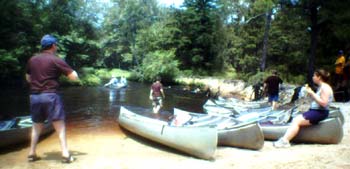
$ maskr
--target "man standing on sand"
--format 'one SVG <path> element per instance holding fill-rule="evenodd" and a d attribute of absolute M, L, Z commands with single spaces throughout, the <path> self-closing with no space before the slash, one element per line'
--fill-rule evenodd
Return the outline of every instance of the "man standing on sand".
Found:
<path fill-rule="evenodd" d="M 266 92 L 268 96 L 268 100 L 271 104 L 272 101 L 272 110 L 276 110 L 278 106 L 279 94 L 279 85 L 283 83 L 282 79 L 279 76 L 278 78 L 277 72 L 278 71 L 274 70 L 272 71 L 272 75 L 267 78 L 264 82 L 264 89 Z"/>
<path fill-rule="evenodd" d="M 160 109 L 163 105 L 162 106 L 162 101 L 165 97 L 165 95 L 163 90 L 163 86 L 160 81 L 161 81 L 161 78 L 159 76 L 156 78 L 156 82 L 153 83 L 151 87 L 149 99 L 152 100 L 153 110 L 154 113 L 158 113 Z"/>
<path fill-rule="evenodd" d="M 30 58 L 27 64 L 26 75 L 26 79 L 30 86 L 30 110 L 33 123 L 31 137 L 31 141 L 28 159 L 29 162 L 33 162 L 41 159 L 36 152 L 36 148 L 40 134 L 43 128 L 45 119 L 52 122 L 53 126 L 58 134 L 62 151 L 62 163 L 70 163 L 74 161 L 74 158 L 70 155 L 67 144 L 66 137 L 65 112 L 63 109 L 63 104 L 60 97 L 57 93 L 59 85 L 58 79 L 62 74 L 66 76 L 71 80 L 78 80 L 78 74 L 64 61 L 55 55 L 58 48 L 56 38 L 50 35 L 46 35 L 42 37 L 41 42 L 42 52 Z"/>

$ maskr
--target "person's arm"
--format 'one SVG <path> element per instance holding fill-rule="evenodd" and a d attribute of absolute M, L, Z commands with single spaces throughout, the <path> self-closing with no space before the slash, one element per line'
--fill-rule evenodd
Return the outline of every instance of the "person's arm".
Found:
<path fill-rule="evenodd" d="M 79 80 L 79 78 L 77 72 L 73 70 L 72 72 L 67 75 L 67 78 L 70 80 L 74 80 L 72 81 Z"/>
<path fill-rule="evenodd" d="M 27 73 L 26 72 L 25 77 L 27 82 L 30 83 L 31 82 L 30 77 L 31 76 Z"/>
<path fill-rule="evenodd" d="M 331 94 L 332 93 L 330 88 L 328 87 L 323 87 L 321 90 L 321 95 L 319 96 L 309 87 L 307 87 L 307 91 L 310 96 L 320 105 L 323 107 L 326 107 L 328 105 L 330 96 Z"/>
<path fill-rule="evenodd" d="M 263 84 L 263 90 L 265 94 L 267 91 L 267 85 L 266 80 Z"/>
<path fill-rule="evenodd" d="M 152 88 L 150 91 L 149 99 L 152 100 L 153 100 L 152 94 L 153 92 Z"/>
<path fill-rule="evenodd" d="M 109 82 L 104 85 L 105 86 L 110 86 L 108 85 L 112 84 L 112 78 Z"/>

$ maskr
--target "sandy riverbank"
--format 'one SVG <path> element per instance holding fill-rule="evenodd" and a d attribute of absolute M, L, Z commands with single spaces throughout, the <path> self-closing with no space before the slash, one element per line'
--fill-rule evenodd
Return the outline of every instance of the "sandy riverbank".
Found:
<path fill-rule="evenodd" d="M 209 161 L 198 159 L 149 141 L 120 129 L 116 121 L 113 119 L 106 121 L 98 127 L 94 126 L 82 129 L 78 127 L 72 128 L 70 124 L 74 122 L 68 122 L 68 139 L 70 148 L 72 153 L 77 159 L 73 164 L 60 164 L 60 150 L 56 133 L 52 134 L 40 142 L 38 148 L 38 154 L 44 158 L 34 163 L 27 163 L 26 158 L 28 150 L 28 146 L 24 145 L 20 148 L 4 150 L 0 151 L 0 169 L 21 169 L 25 168 L 32 169 L 96 169 L 139 169 L 143 168 L 170 169 L 186 168 L 215 169 L 241 168 L 264 169 L 294 168 L 313 169 L 317 168 L 324 169 L 345 169 L 350 168 L 350 123 L 349 119 L 350 113 L 350 102 L 346 103 L 335 103 L 340 106 L 345 116 L 344 133 L 344 137 L 341 143 L 336 145 L 304 144 L 298 144 L 286 149 L 277 149 L 272 146 L 272 142 L 266 140 L 264 146 L 261 150 L 256 151 L 227 147 L 219 147 L 216 152 L 214 161 Z M 90 132 L 83 132 L 88 129 Z"/>

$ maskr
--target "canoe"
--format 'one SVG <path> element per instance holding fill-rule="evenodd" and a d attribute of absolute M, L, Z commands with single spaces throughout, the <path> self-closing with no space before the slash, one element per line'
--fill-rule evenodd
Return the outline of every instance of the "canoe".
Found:
<path fill-rule="evenodd" d="M 143 112 L 131 111 L 131 108 L 128 108 L 121 106 L 118 121 L 120 126 L 136 134 L 151 140 L 175 149 L 193 156 L 198 158 L 212 160 L 216 150 L 217 144 L 217 130 L 213 127 L 193 127 L 175 126 L 171 126 L 168 122 L 146 116 L 147 112 Z"/>
<path fill-rule="evenodd" d="M 226 117 L 235 116 L 235 114 L 237 114 L 234 109 L 225 107 L 223 106 L 218 105 L 212 100 L 207 100 L 203 106 L 203 109 L 205 113 L 211 115 L 222 116 Z"/>
<path fill-rule="evenodd" d="M 268 104 L 268 100 L 249 101 L 247 101 L 235 98 L 231 98 L 225 101 L 228 101 L 232 105 L 236 106 L 240 106 L 248 108 L 257 108 L 270 107 L 269 102 Z M 220 101 L 220 98 L 219 99 Z"/>
<path fill-rule="evenodd" d="M 209 100 L 204 104 L 203 108 L 205 112 L 211 115 L 218 115 L 228 117 L 233 117 L 239 120 L 244 121 L 251 121 L 255 119 L 260 120 L 264 117 L 271 116 L 278 114 L 283 114 L 283 110 L 284 111 L 286 112 L 292 110 L 294 111 L 289 113 L 294 117 L 304 112 L 302 112 L 298 111 L 298 105 L 286 106 L 281 106 L 280 109 L 276 110 L 271 110 L 271 107 L 251 108 L 243 108 L 237 107 L 234 112 L 233 110 L 221 106 L 217 104 L 210 100 Z M 334 106 L 330 106 L 329 117 L 338 117 L 343 125 L 345 121 L 344 116 L 339 107 Z"/>
<path fill-rule="evenodd" d="M 339 143 L 342 139 L 343 135 L 343 131 L 344 117 L 340 110 L 340 109 L 331 108 L 330 113 L 328 118 L 317 125 L 310 126 L 302 128 L 299 133 L 292 141 L 293 142 L 316 143 L 331 144 L 335 144 Z M 296 115 L 301 113 L 297 111 L 297 107 L 293 107 L 285 110 L 276 110 L 268 112 L 262 113 L 251 113 L 245 114 L 236 118 L 237 119 L 243 121 L 249 122 L 254 121 L 258 121 L 262 129 L 265 140 L 276 140 L 284 135 L 290 125 L 292 120 Z"/>
<path fill-rule="evenodd" d="M 271 110 L 271 109 L 264 111 L 253 111 L 253 110 L 248 113 L 243 114 L 233 117 L 236 119 L 247 123 L 250 122 L 259 122 L 259 123 L 268 121 L 275 124 L 286 123 L 290 121 L 292 117 L 292 116 L 295 112 L 295 111 L 294 107 L 289 109 Z"/>
<path fill-rule="evenodd" d="M 264 138 L 268 140 L 275 140 L 281 137 L 286 131 L 293 117 L 297 116 L 299 114 L 303 112 L 297 112 L 297 105 L 288 109 L 283 110 L 271 110 L 263 108 L 253 109 L 248 109 L 247 111 L 243 111 L 239 113 L 234 116 L 237 120 L 248 122 L 258 121 L 263 131 Z M 299 136 L 292 140 L 294 142 L 318 143 L 331 144 L 335 144 L 341 141 L 343 136 L 343 130 L 342 126 L 344 123 L 344 116 L 339 108 L 330 107 L 330 113 L 328 119 L 324 121 L 317 125 L 307 127 L 302 129 Z M 327 120 L 332 119 L 334 120 Z"/>
<path fill-rule="evenodd" d="M 126 83 L 119 82 L 118 83 L 109 85 L 108 87 L 112 89 L 119 89 L 127 87 L 127 83 L 125 82 Z"/>
<path fill-rule="evenodd" d="M 239 104 L 233 104 L 229 105 L 226 103 L 220 103 L 220 101 L 214 100 L 207 100 L 203 106 L 204 111 L 208 114 L 215 115 L 225 116 L 227 117 L 231 116 L 235 116 L 248 113 L 255 112 L 260 112 L 272 110 L 270 106 L 257 105 L 253 105 L 245 104 L 243 101 Z"/>
<path fill-rule="evenodd" d="M 304 127 L 302 127 L 299 132 L 297 136 L 290 141 L 294 142 L 309 143 L 332 144 L 337 144 L 342 141 L 343 135 L 343 128 L 341 122 L 339 118 L 328 118 L 318 123 L 320 124 Z M 283 124 L 260 123 L 264 136 L 265 140 L 276 140 L 283 136 L 284 134 L 287 130 L 291 123 Z"/>
<path fill-rule="evenodd" d="M 174 115 L 179 117 L 179 114 L 184 114 L 190 116 L 189 120 L 185 122 L 184 126 L 193 127 L 211 126 L 216 128 L 218 131 L 218 146 L 229 146 L 249 149 L 258 150 L 262 148 L 264 144 L 264 139 L 262 131 L 260 127 L 256 121 L 252 123 L 248 123 L 242 122 L 233 118 L 218 116 L 214 116 L 201 113 L 195 113 L 182 110 L 174 108 Z"/>
<path fill-rule="evenodd" d="M 218 99 L 214 100 L 213 100 L 216 104 L 224 107 L 229 108 L 235 109 L 237 107 L 248 109 L 253 108 L 257 108 L 270 107 L 270 106 L 267 100 L 250 101 L 240 100 L 242 99 L 232 98 L 226 99 L 219 97 Z"/>
<path fill-rule="evenodd" d="M 342 125 L 344 125 L 345 121 L 344 115 L 340 109 L 339 107 L 330 107 L 329 116 L 330 117 L 338 117 Z"/>
<path fill-rule="evenodd" d="M 31 117 L 29 116 L 20 116 L 13 119 L 4 121 L 0 121 L 0 146 L 1 148 L 6 147 L 13 145 L 30 141 L 30 137 L 32 125 Z M 44 128 L 41 134 L 41 136 L 46 135 L 50 133 L 54 130 L 52 126 L 48 123 L 45 123 Z"/>
<path fill-rule="evenodd" d="M 291 110 L 289 109 L 272 110 L 271 107 L 253 108 L 247 109 L 245 108 L 238 111 L 237 111 L 216 105 L 213 101 L 209 100 L 203 106 L 204 112 L 210 115 L 218 116 L 231 117 L 235 118 L 238 120 L 247 122 L 250 121 L 256 121 L 260 120 L 264 117 L 266 117 L 270 115 L 279 114 L 286 111 Z"/>

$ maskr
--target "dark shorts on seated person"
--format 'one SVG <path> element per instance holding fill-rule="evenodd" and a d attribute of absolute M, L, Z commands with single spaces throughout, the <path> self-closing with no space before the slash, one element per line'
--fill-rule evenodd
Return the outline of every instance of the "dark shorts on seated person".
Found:
<path fill-rule="evenodd" d="M 313 109 L 309 109 L 309 111 L 303 113 L 303 117 L 307 120 L 309 120 L 311 124 L 317 124 L 321 121 L 327 118 L 329 114 L 329 110 L 321 110 Z"/>
<path fill-rule="evenodd" d="M 36 123 L 43 123 L 46 119 L 49 121 L 65 120 L 65 114 L 60 96 L 58 94 L 54 93 L 41 93 L 39 94 L 31 94 L 30 97 L 30 109 L 31 113 L 32 121 Z"/>

